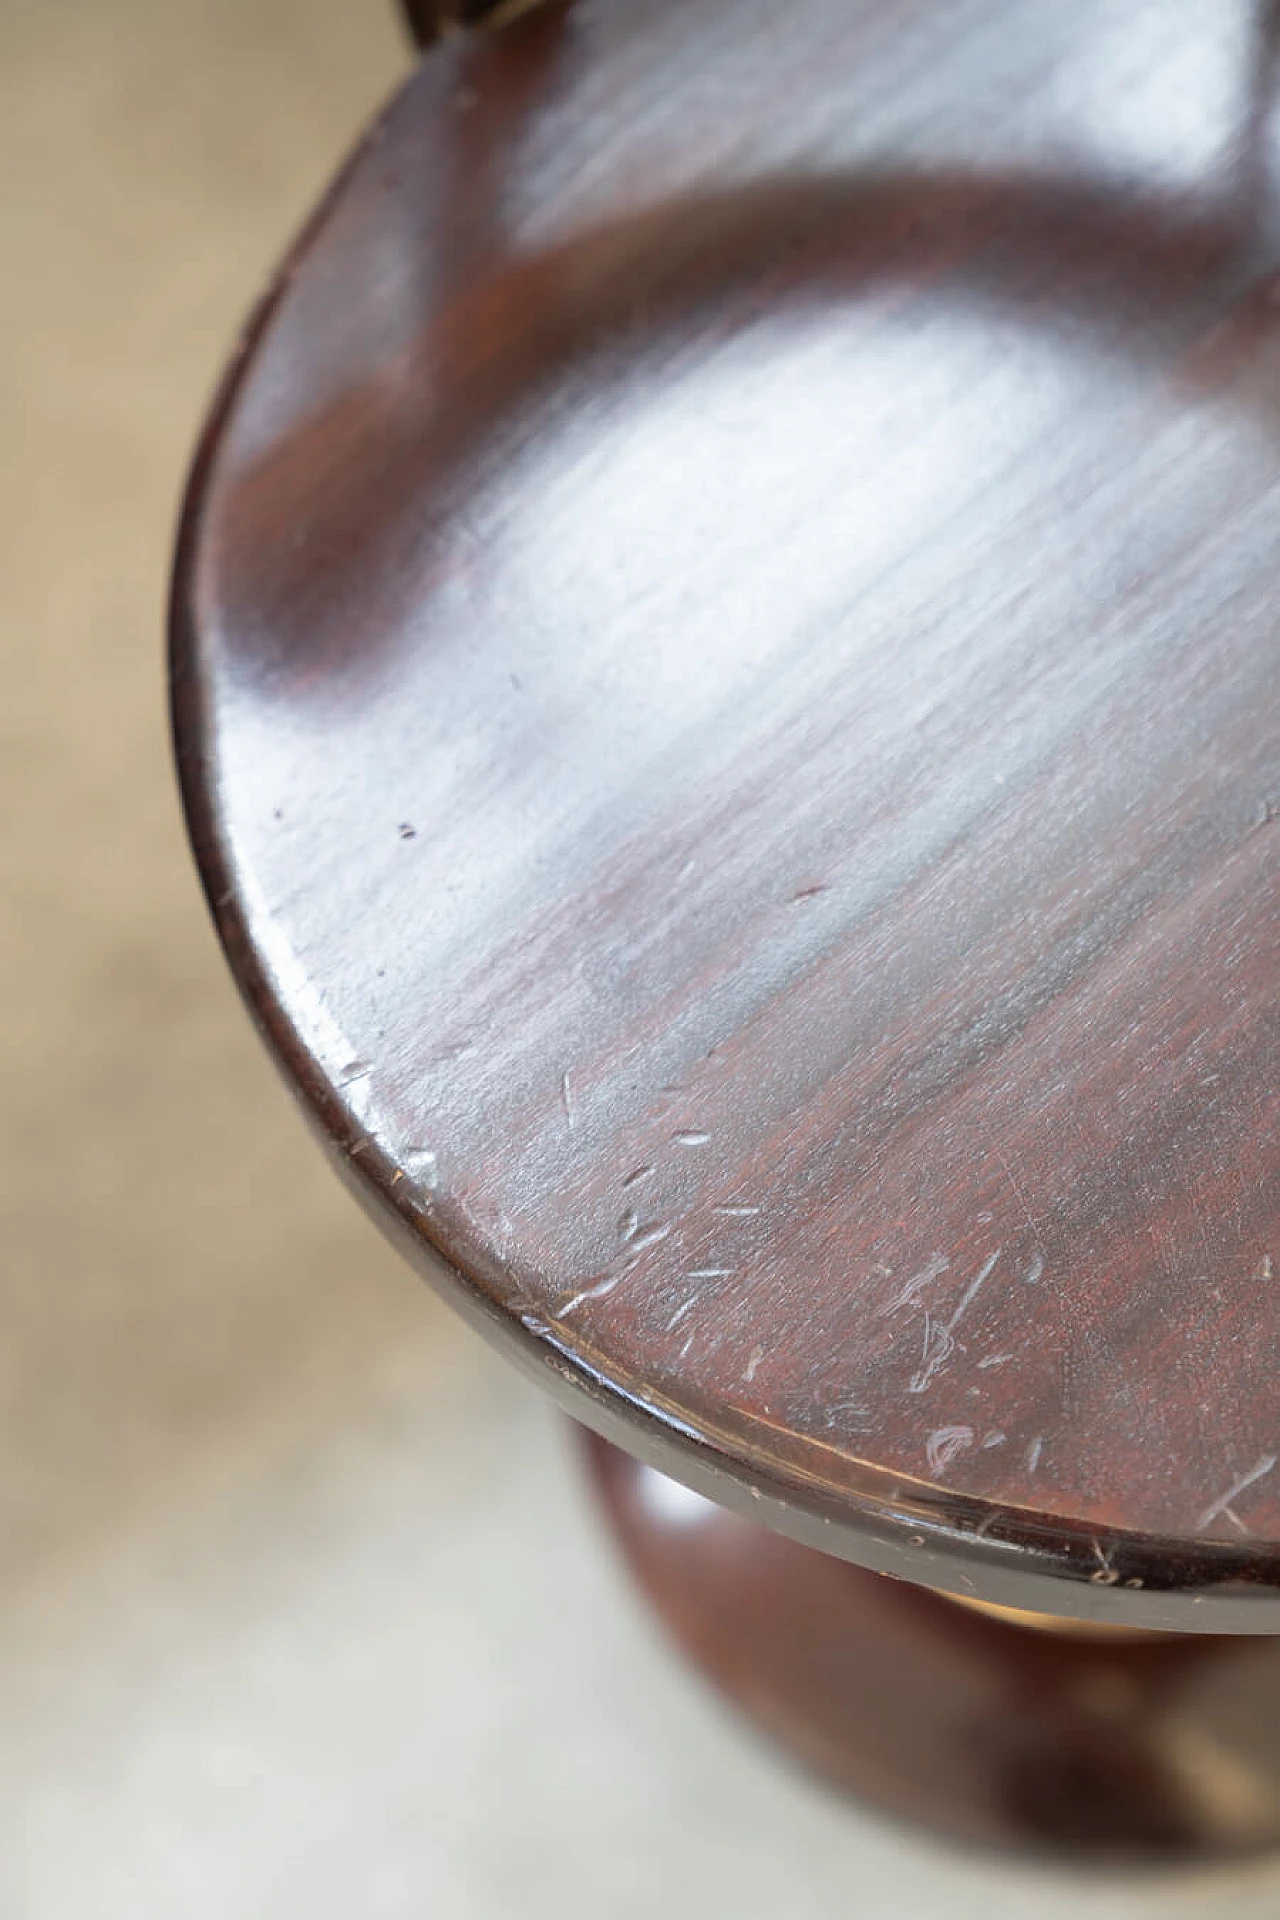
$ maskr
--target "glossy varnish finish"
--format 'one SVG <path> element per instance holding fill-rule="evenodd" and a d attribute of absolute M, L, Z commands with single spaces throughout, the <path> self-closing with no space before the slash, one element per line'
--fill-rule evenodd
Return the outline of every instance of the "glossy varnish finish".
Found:
<path fill-rule="evenodd" d="M 598 0 L 430 54 L 300 243 L 213 420 L 188 505 L 174 601 L 175 704 L 184 794 L 223 938 L 258 1018 L 361 1194 L 474 1313 L 588 1419 L 700 1484 L 846 1556 L 1014 1603 L 1060 1578 L 1058 1608 L 1158 1624 L 1280 1626 L 1280 1222 L 1276 882 L 1280 829 L 1280 233 L 1270 181 L 1270 20 L 1248 5 L 893 4 Z"/>

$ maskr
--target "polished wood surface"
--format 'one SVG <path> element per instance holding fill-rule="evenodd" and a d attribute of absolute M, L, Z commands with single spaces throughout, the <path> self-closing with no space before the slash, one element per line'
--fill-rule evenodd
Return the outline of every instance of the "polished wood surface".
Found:
<path fill-rule="evenodd" d="M 734 1703 L 808 1767 L 885 1810 L 970 1841 L 1091 1861 L 1169 1862 L 1270 1850 L 1280 1843 L 1280 1639 L 1140 1634 L 1126 1639 L 1068 1638 L 976 1616 L 947 1598 L 849 1565 L 728 1512 L 593 1436 L 587 1440 L 589 1469 L 630 1567 L 679 1645 Z"/>
<path fill-rule="evenodd" d="M 258 1021 L 359 1196 L 462 1306 L 587 1421 L 725 1501 L 838 1554 L 995 1601 L 1160 1626 L 1280 1629 L 1277 853 L 1280 848 L 1280 256 L 1268 126 L 1275 18 L 1241 1 L 1034 8 L 1017 1 L 596 1 L 433 50 L 353 160 L 292 256 L 216 408 L 191 487 L 174 590 L 173 671 L 179 762 L 193 837 L 225 945 Z"/>

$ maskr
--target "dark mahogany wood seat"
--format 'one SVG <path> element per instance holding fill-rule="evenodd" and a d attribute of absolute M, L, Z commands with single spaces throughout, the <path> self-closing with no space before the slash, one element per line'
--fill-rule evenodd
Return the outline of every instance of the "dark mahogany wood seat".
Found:
<path fill-rule="evenodd" d="M 583 0 L 434 48 L 359 149 L 285 264 L 215 407 L 186 504 L 173 604 L 173 693 L 184 803 L 222 940 L 255 1017 L 348 1181 L 406 1253 L 584 1424 L 717 1503 L 714 1513 L 609 1454 L 599 1467 L 633 1551 L 686 1641 L 812 1758 L 894 1802 L 982 1835 L 1205 1847 L 1275 1838 L 1277 1752 L 1237 1703 L 1277 1697 L 1280 1663 L 1270 1642 L 1057 1640 L 867 1578 L 866 1568 L 971 1600 L 1121 1628 L 1263 1637 L 1280 1631 L 1280 944 L 1280 230 L 1266 165 L 1272 19 L 1249 5 L 798 0 Z M 1176 1712 L 1261 1784 L 1228 1815 L 1164 1736 Z M 771 1657 L 773 1622 L 817 1591 L 804 1674 Z M 1030 1762 L 1053 1736 L 1093 1755 L 1088 1783 Z M 1000 1751 L 964 1747 L 979 1702 L 1012 1729 Z M 831 1650 L 862 1621 L 868 1637 L 837 1684 Z M 728 1565 L 743 1605 L 710 1632 Z M 997 1702 L 982 1674 L 1018 1670 Z M 881 1729 L 854 1736 L 855 1698 Z"/>

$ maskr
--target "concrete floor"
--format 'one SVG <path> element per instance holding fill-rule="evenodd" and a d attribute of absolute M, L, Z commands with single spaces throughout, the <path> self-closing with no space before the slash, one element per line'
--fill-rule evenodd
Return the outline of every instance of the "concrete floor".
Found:
<path fill-rule="evenodd" d="M 6 273 L 0 312 L 0 641 L 3 645 L 0 1019 L 0 1917 L 4 1920 L 226 1920 L 702 1916 L 802 1920 L 857 1914 L 1188 1920 L 1228 1904 L 1235 1920 L 1280 1914 L 1280 1872 L 1173 1881 L 1067 1881 L 952 1854 L 825 1796 L 742 1733 L 662 1647 L 595 1530 L 556 1419 L 400 1269 L 327 1175 L 250 1034 L 216 955 L 183 844 L 167 757 L 160 644 L 167 552 L 182 468 L 212 377 L 255 287 L 356 127 L 405 64 L 384 0 L 0 0 L 0 254 Z"/>

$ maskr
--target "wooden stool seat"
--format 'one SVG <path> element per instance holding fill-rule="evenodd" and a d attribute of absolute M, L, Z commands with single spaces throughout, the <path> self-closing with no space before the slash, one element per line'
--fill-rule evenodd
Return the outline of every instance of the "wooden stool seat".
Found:
<path fill-rule="evenodd" d="M 173 604 L 173 689 L 184 802 L 222 939 L 254 1015 L 349 1182 L 397 1243 L 582 1422 L 716 1503 L 830 1555 L 962 1597 L 1122 1628 L 1260 1636 L 1280 1633 L 1279 703 L 1280 267 L 1263 135 L 1268 50 L 1251 7 L 864 4 L 859 0 L 594 0 L 435 48 L 357 152 L 288 260 L 216 405 L 186 505 Z M 1141 1793 L 1116 1787 L 1106 1838 L 1214 1846 L 1275 1838 L 1280 1801 L 1221 1819 L 1144 1776 Z M 1012 1814 L 929 1813 L 987 1835 L 1091 1837 L 1043 1812 Z M 1014 1630 L 920 1595 L 983 1664 Z M 1260 1642 L 1243 1688 L 1280 1685 L 1275 1650 Z M 1111 1644 L 1070 1654 L 1105 1679 L 1126 1656 Z"/>

